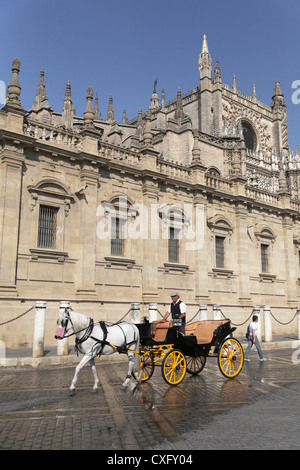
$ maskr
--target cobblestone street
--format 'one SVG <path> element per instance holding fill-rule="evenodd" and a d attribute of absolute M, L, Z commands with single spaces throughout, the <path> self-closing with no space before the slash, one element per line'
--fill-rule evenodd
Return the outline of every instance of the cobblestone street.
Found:
<path fill-rule="evenodd" d="M 93 377 L 88 365 L 81 371 L 75 396 L 69 397 L 68 391 L 75 367 L 54 367 L 47 369 L 0 369 L 0 388 L 1 398 L 0 421 L 0 450 L 51 449 L 92 449 L 114 451 L 154 450 L 165 451 L 191 451 L 199 449 L 299 449 L 300 413 L 300 367 L 292 361 L 292 349 L 265 352 L 268 361 L 261 363 L 255 351 L 250 356 L 251 362 L 245 364 L 237 379 L 225 379 L 219 372 L 216 359 L 210 357 L 204 370 L 197 376 L 187 375 L 178 387 L 171 387 L 165 383 L 158 367 L 149 382 L 136 386 L 133 381 L 125 391 L 121 386 L 127 371 L 126 363 L 106 363 L 98 360 L 97 365 L 100 381 L 98 393 L 92 393 Z"/>

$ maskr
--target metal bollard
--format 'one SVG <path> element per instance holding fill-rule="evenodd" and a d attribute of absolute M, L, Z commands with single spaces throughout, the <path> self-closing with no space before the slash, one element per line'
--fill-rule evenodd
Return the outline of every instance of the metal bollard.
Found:
<path fill-rule="evenodd" d="M 131 322 L 134 323 L 140 323 L 140 302 L 135 302 L 131 303 Z"/>
<path fill-rule="evenodd" d="M 157 321 L 157 317 L 158 311 L 157 303 L 149 303 L 149 322 Z"/>
<path fill-rule="evenodd" d="M 272 324 L 271 319 L 270 306 L 264 306 L 263 310 L 264 318 L 264 341 L 267 342 L 272 342 Z"/>
<path fill-rule="evenodd" d="M 199 315 L 199 319 L 200 321 L 205 320 L 207 320 L 207 304 L 199 304 L 199 311 L 200 309 Z"/>
<path fill-rule="evenodd" d="M 45 324 L 46 310 L 47 302 L 45 301 L 36 301 L 36 311 L 34 327 L 33 342 L 33 357 L 37 358 L 38 357 L 42 357 L 44 352 L 44 346 Z"/>
<path fill-rule="evenodd" d="M 57 343 L 57 355 L 60 356 L 66 356 L 68 355 L 69 343 L 69 338 L 65 338 L 60 340 L 58 340 Z M 63 311 L 59 313 L 64 313 L 65 309 L 70 307 L 70 302 L 68 301 L 61 301 L 60 304 L 59 310 L 61 310 Z"/>

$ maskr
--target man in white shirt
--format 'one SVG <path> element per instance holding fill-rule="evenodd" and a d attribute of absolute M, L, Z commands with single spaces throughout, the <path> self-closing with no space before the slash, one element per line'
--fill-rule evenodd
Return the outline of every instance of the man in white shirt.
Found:
<path fill-rule="evenodd" d="M 249 361 L 248 356 L 253 345 L 253 343 L 256 347 L 258 354 L 260 358 L 260 361 L 264 361 L 266 360 L 263 355 L 258 337 L 257 338 L 258 319 L 259 319 L 257 315 L 253 315 L 252 321 L 249 325 L 248 330 L 249 335 L 248 338 L 248 344 L 244 359 L 245 361 Z"/>
<path fill-rule="evenodd" d="M 179 295 L 177 291 L 175 291 L 171 293 L 171 297 L 172 301 L 169 306 L 167 313 L 164 316 L 162 321 L 166 321 L 170 314 L 172 315 L 172 319 L 182 319 L 182 325 L 179 329 L 180 332 L 184 334 L 185 330 L 186 318 L 186 307 L 185 303 L 180 300 L 179 299 Z"/>

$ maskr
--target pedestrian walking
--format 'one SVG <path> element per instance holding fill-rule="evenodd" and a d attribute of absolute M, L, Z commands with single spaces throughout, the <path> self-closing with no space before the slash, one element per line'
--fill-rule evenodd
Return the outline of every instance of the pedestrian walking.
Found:
<path fill-rule="evenodd" d="M 250 353 L 252 346 L 255 345 L 261 362 L 266 360 L 263 355 L 260 344 L 257 334 L 258 323 L 258 319 L 259 319 L 257 315 L 253 315 L 252 322 L 248 325 L 247 332 L 246 336 L 248 337 L 248 345 L 246 351 L 244 360 L 246 361 L 250 361 L 248 357 Z"/>

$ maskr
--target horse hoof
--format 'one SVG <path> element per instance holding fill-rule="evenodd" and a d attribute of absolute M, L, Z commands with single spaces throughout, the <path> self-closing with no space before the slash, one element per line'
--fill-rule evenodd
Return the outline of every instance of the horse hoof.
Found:
<path fill-rule="evenodd" d="M 98 388 L 96 388 L 94 389 L 93 387 L 92 392 L 94 394 L 98 393 Z"/>
<path fill-rule="evenodd" d="M 71 397 L 75 395 L 75 389 L 70 389 L 69 392 L 69 396 Z"/>

